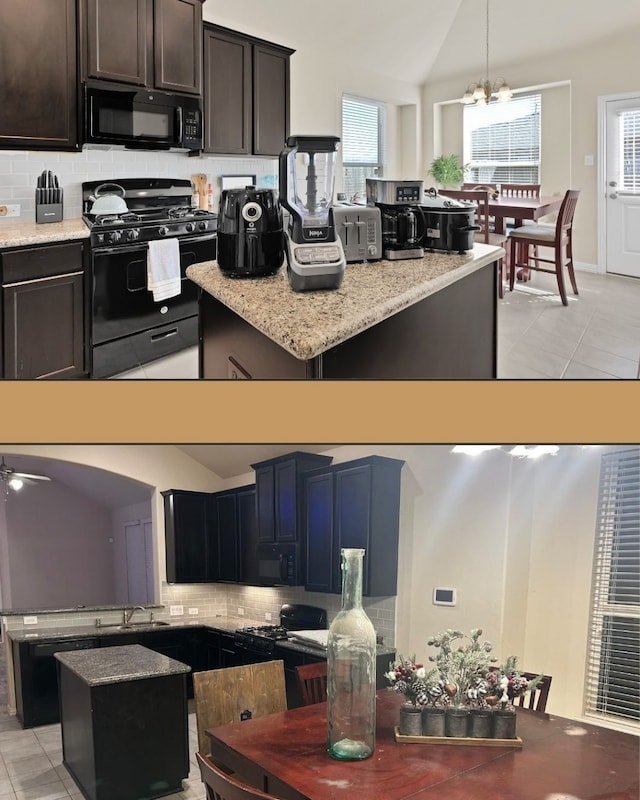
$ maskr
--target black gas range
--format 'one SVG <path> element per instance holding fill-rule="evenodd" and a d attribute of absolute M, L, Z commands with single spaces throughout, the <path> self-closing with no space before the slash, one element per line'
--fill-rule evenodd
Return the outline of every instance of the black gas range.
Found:
<path fill-rule="evenodd" d="M 186 277 L 186 269 L 193 264 L 216 259 L 217 214 L 191 207 L 192 183 L 185 179 L 153 178 L 126 178 L 82 183 L 83 219 L 90 231 L 91 273 L 91 378 L 109 377 L 198 344 L 197 320 L 199 288 Z M 180 278 L 178 293 L 157 302 L 148 284 L 147 260 L 150 243 L 159 240 L 176 240 Z M 121 208 L 121 213 L 94 213 L 95 201 L 110 193 L 110 186 Z"/>
<path fill-rule="evenodd" d="M 242 650 L 250 657 L 251 653 L 258 657 L 267 658 L 272 657 L 275 651 L 277 642 L 289 639 L 289 632 L 305 630 L 318 630 L 327 628 L 327 617 L 326 610 L 316 607 L 300 604 L 285 604 L 280 609 L 280 625 L 272 625 L 250 626 L 238 629 L 234 632 L 234 640 L 237 650 Z"/>

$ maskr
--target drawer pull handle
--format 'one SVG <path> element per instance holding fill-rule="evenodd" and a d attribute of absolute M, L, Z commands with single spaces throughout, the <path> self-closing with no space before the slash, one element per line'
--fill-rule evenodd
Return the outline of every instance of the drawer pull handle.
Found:
<path fill-rule="evenodd" d="M 151 341 L 156 341 L 165 339 L 178 334 L 178 330 L 177 328 L 153 335 L 151 337 Z"/>

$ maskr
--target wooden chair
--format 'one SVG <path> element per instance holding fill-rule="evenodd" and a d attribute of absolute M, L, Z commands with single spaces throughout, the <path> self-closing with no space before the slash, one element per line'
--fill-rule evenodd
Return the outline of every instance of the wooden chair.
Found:
<path fill-rule="evenodd" d="M 476 220 L 481 229 L 474 237 L 475 241 L 505 248 L 506 257 L 499 262 L 499 297 L 504 298 L 504 272 L 509 270 L 507 242 L 507 234 L 497 234 L 491 230 L 491 221 L 488 213 L 489 201 L 489 191 L 477 189 L 470 190 L 439 190 L 441 195 L 464 201 L 475 203 L 477 207 Z"/>
<path fill-rule="evenodd" d="M 529 197 L 538 198 L 540 195 L 540 184 L 501 184 L 500 189 L 500 195 L 506 197 Z"/>
<path fill-rule="evenodd" d="M 491 193 L 493 197 L 498 197 L 499 194 L 497 186 L 497 183 L 463 183 L 460 190 L 467 191 L 487 191 Z"/>
<path fill-rule="evenodd" d="M 296 672 L 300 697 L 302 701 L 302 705 L 310 705 L 321 702 L 325 702 L 327 698 L 327 661 L 312 663 L 296 667 Z"/>
<path fill-rule="evenodd" d="M 269 794 L 240 782 L 233 776 L 226 773 L 208 758 L 198 751 L 196 757 L 200 770 L 202 781 L 206 786 L 206 800 L 277 800 L 274 795 Z"/>
<path fill-rule="evenodd" d="M 282 659 L 261 663 L 193 673 L 194 696 L 198 739 L 198 750 L 205 755 L 210 755 L 208 738 L 205 733 L 206 729 L 242 720 L 246 717 L 246 712 L 250 712 L 250 717 L 258 717 L 287 710 L 284 668 Z"/>
<path fill-rule="evenodd" d="M 572 227 L 575 210 L 580 190 L 568 190 L 563 200 L 555 226 L 530 224 L 513 229 L 510 234 L 510 291 L 514 286 L 516 269 L 540 271 L 556 275 L 559 291 L 563 305 L 568 305 L 563 270 L 567 268 L 574 294 L 578 294 L 574 271 L 572 247 Z M 537 252 L 531 257 L 529 247 L 540 247 L 554 248 L 554 259 L 541 258 Z M 553 269 L 539 266 L 540 262 L 553 265 Z"/>
<path fill-rule="evenodd" d="M 544 712 L 546 708 L 552 677 L 544 674 L 540 683 L 532 690 L 525 693 L 514 699 L 514 704 L 526 709 L 538 712 Z M 521 672 L 522 676 L 529 680 L 536 678 L 538 674 L 529 672 Z"/>

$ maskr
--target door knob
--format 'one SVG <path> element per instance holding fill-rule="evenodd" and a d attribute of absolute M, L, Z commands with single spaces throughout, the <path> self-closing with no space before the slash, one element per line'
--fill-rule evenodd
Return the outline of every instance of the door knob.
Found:
<path fill-rule="evenodd" d="M 617 182 L 615 181 L 610 181 L 609 184 L 610 187 L 615 187 L 617 186 Z"/>
<path fill-rule="evenodd" d="M 610 199 L 616 199 L 618 198 L 618 194 L 616 193 L 611 193 L 609 196 Z"/>

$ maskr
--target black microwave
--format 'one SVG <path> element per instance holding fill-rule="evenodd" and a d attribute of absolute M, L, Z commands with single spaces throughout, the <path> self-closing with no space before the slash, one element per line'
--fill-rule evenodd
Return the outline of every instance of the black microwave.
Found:
<path fill-rule="evenodd" d="M 300 549 L 298 544 L 283 544 L 279 543 L 269 544 L 263 543 L 258 545 L 257 552 L 257 580 L 259 584 L 267 586 L 281 585 L 296 586 L 301 584 L 300 559 Z"/>
<path fill-rule="evenodd" d="M 130 148 L 153 149 L 164 149 L 177 148 L 185 150 L 197 150 L 202 148 L 202 110 L 200 97 L 108 84 L 86 82 L 84 86 L 84 143 L 108 145 L 123 145 Z"/>

